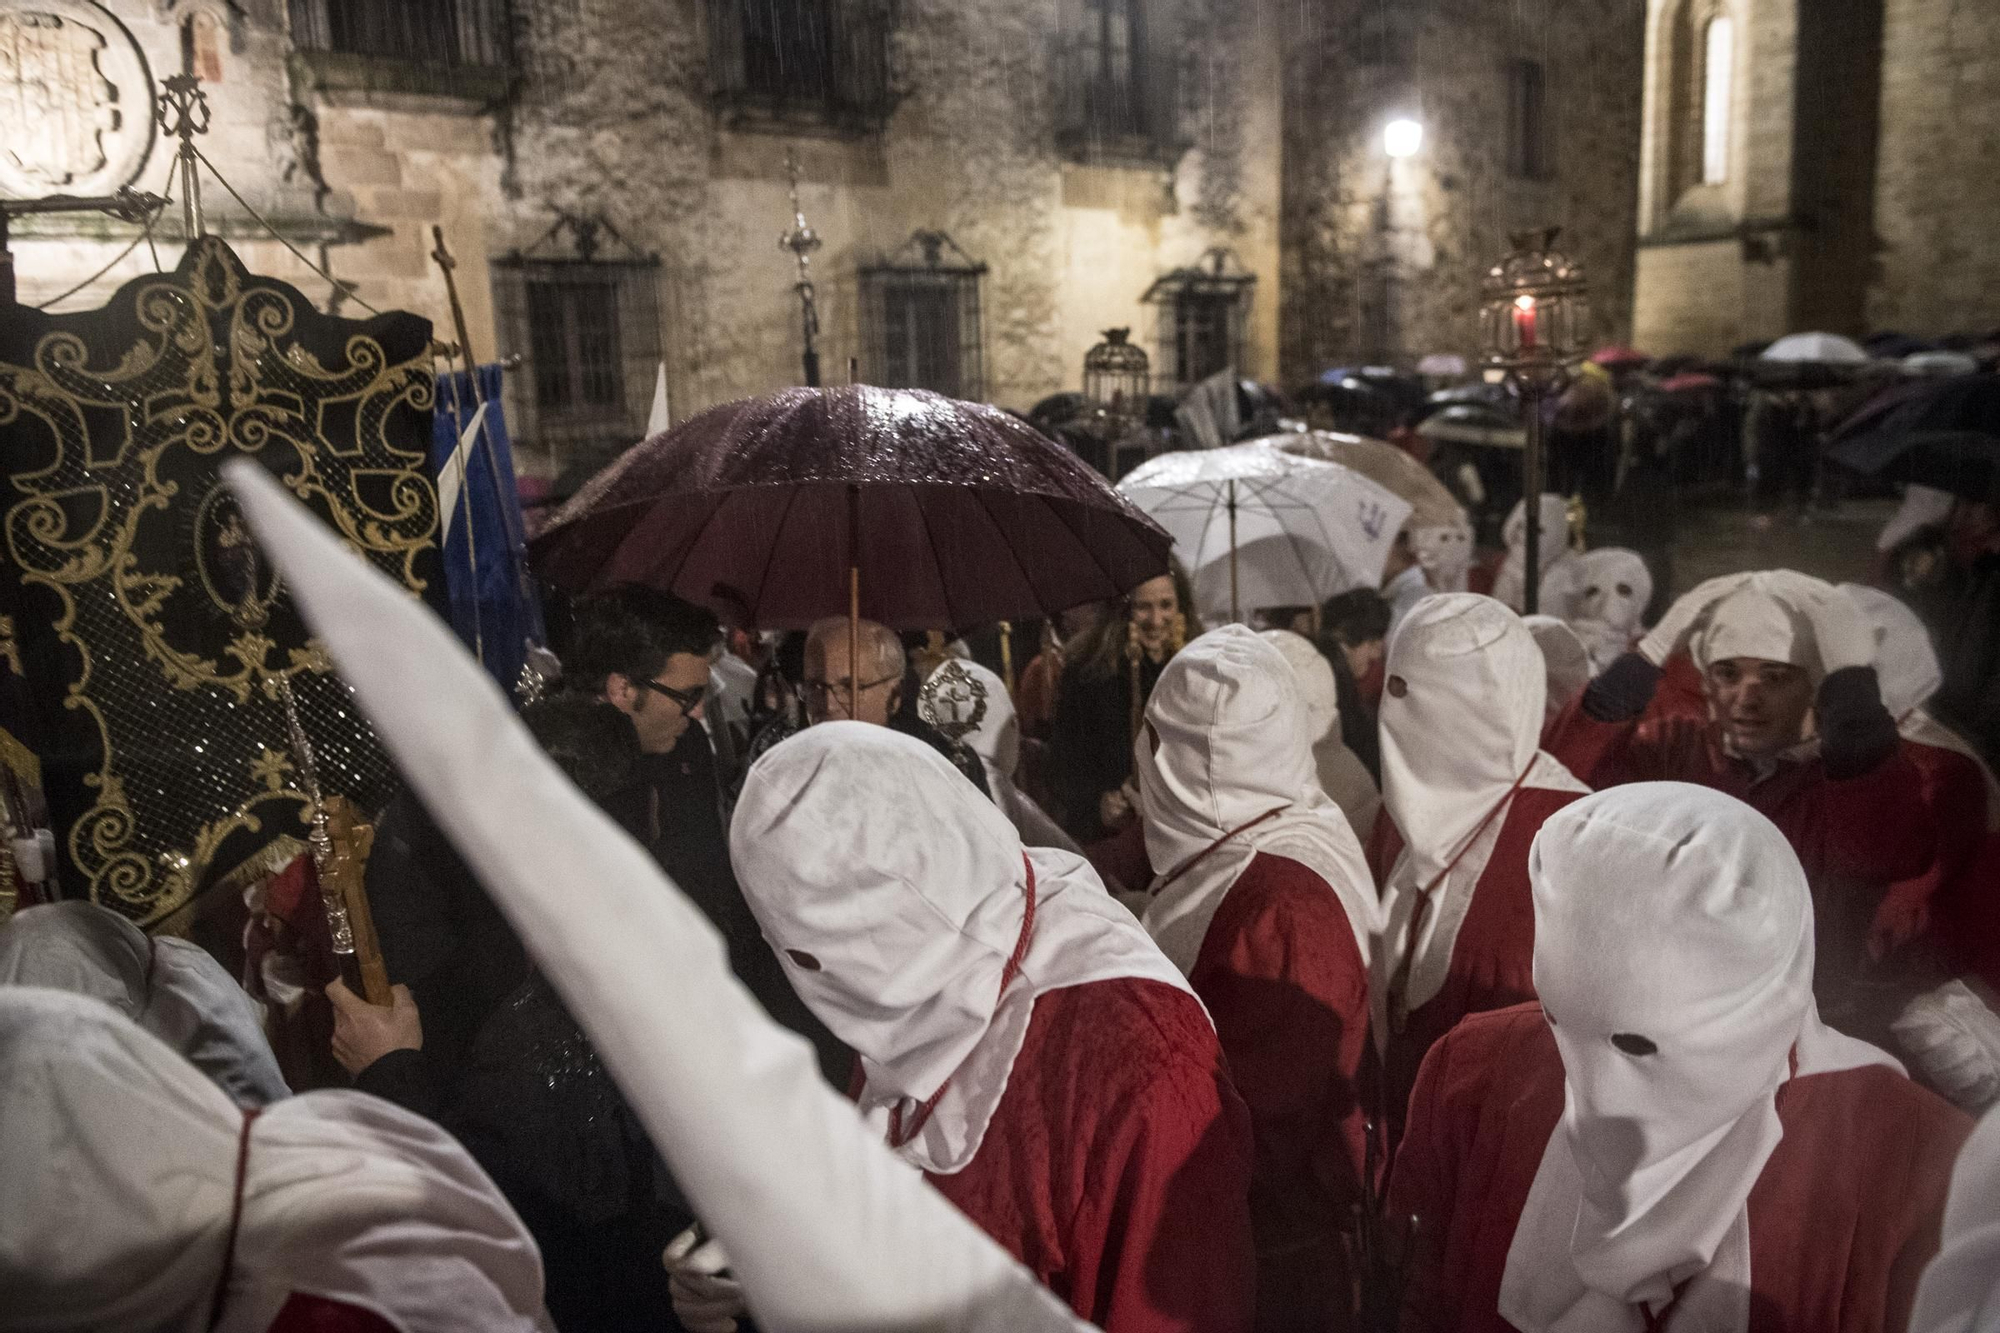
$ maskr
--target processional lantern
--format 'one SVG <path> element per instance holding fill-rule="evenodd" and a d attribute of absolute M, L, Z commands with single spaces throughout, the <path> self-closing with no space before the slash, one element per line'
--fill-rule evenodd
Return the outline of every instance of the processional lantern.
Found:
<path fill-rule="evenodd" d="M 1084 358 L 1082 383 L 1088 419 L 1109 447 L 1144 424 L 1150 384 L 1150 362 L 1145 350 L 1129 341 L 1130 328 L 1104 329 L 1103 341 L 1089 349 Z"/>
<path fill-rule="evenodd" d="M 1544 472 L 1541 400 L 1562 388 L 1583 351 L 1587 312 L 1587 283 L 1581 266 L 1554 247 L 1561 228 L 1549 227 L 1512 234 L 1513 251 L 1488 270 L 1483 283 L 1482 321 L 1487 365 L 1503 372 L 1522 400 L 1524 413 L 1523 506 L 1526 528 L 1524 611 L 1538 611 L 1541 536 L 1539 514 Z"/>

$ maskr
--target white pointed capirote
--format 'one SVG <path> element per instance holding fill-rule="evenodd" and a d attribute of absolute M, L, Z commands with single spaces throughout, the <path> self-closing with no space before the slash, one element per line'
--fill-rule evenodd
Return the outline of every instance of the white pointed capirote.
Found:
<path fill-rule="evenodd" d="M 725 1246 L 761 1327 L 775 1331 L 1075 1329 L 1083 1326 L 1002 1250 L 888 1151 L 846 1102 L 820 1081 L 811 1047 L 772 1022 L 728 971 L 722 939 L 639 845 L 576 790 L 542 754 L 493 682 L 471 661 L 446 627 L 401 588 L 367 567 L 252 463 L 224 467 L 256 535 L 407 780 L 515 927 L 616 1078 L 699 1215 Z"/>

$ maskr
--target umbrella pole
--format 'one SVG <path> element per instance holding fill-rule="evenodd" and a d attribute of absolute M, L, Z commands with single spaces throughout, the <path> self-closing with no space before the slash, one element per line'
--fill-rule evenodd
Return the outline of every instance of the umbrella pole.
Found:
<path fill-rule="evenodd" d="M 1525 543 L 1524 557 L 1523 614 L 1535 614 L 1539 611 L 1541 530 L 1540 515 L 1544 465 L 1540 394 L 1525 394 L 1526 426 L 1523 452 Z"/>
<path fill-rule="evenodd" d="M 1237 512 L 1236 481 L 1232 479 L 1228 483 L 1227 501 L 1229 525 L 1229 557 L 1231 621 L 1241 623 L 1239 600 L 1237 538 Z"/>
<path fill-rule="evenodd" d="M 1010 620 L 998 621 L 999 635 L 999 645 L 1003 683 L 1010 697 L 1014 694 L 1015 684 L 1012 651 L 1012 629 Z"/>
<path fill-rule="evenodd" d="M 858 719 L 859 639 L 859 579 L 858 558 L 859 486 L 850 485 L 848 489 L 849 513 L 849 594 L 850 630 L 848 697 L 848 715 L 850 719 Z"/>

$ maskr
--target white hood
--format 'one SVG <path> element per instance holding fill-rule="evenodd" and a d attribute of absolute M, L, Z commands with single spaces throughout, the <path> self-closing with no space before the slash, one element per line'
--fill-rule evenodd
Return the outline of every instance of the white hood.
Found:
<path fill-rule="evenodd" d="M 1909 1326 L 1910 1333 L 1990 1333 L 2000 1326 L 2000 1109 L 1988 1110 L 1963 1147 L 1953 1172 L 1943 1221 L 1940 1251 L 1927 1267 L 1919 1285 Z"/>
<path fill-rule="evenodd" d="M 860 1055 L 866 1079 L 859 1106 L 872 1121 L 922 1128 L 897 1150 L 928 1172 L 956 1172 L 972 1161 L 1005 1088 L 1025 1036 L 1035 998 L 1055 989 L 1126 976 L 1187 988 L 1182 978 L 1081 857 L 1049 849 L 1027 852 L 1005 817 L 928 745 L 885 728 L 852 721 L 812 727 L 769 750 L 749 772 L 731 824 L 731 857 L 746 898 L 801 997 L 827 1027 Z M 1026 914 L 1031 865 L 1036 905 L 1030 930 Z M 1016 976 L 1005 977 L 1010 959 L 1025 946 Z"/>
<path fill-rule="evenodd" d="M 1540 498 L 1540 529 L 1538 554 L 1545 594 L 1542 600 L 1547 610 L 1562 611 L 1550 597 L 1570 578 L 1569 566 L 1577 558 L 1570 544 L 1567 501 L 1560 494 L 1544 493 Z M 1492 595 L 1517 612 L 1522 608 L 1525 592 L 1525 567 L 1526 521 L 1525 499 L 1516 503 L 1503 525 L 1504 559 L 1496 576 Z"/>
<path fill-rule="evenodd" d="M 1637 552 L 1625 548 L 1607 547 L 1588 551 L 1576 558 L 1569 605 L 1564 614 L 1588 649 L 1593 669 L 1600 673 L 1630 648 L 1643 629 L 1643 617 L 1653 593 L 1653 580 L 1646 562 Z"/>
<path fill-rule="evenodd" d="M 1449 593 L 1424 600 L 1391 637 L 1379 710 L 1384 803 L 1405 844 L 1386 881 L 1384 943 L 1372 989 L 1380 1042 L 1394 1030 L 1386 1008 L 1391 979 L 1408 956 L 1407 1008 L 1414 1009 L 1441 991 L 1461 924 L 1519 786 L 1585 792 L 1589 790 L 1556 760 L 1537 748 L 1545 716 L 1546 684 L 1544 658 L 1523 620 L 1492 597 Z"/>
<path fill-rule="evenodd" d="M 1942 684 L 1942 672 L 1930 634 L 1919 617 L 1904 602 L 1880 590 L 1856 584 L 1843 584 L 1838 586 L 1858 604 L 1875 633 L 1877 644 L 1875 666 L 1883 701 L 1907 741 L 1960 753 L 1979 766 L 1987 791 L 1986 811 L 1988 831 L 2000 831 L 2000 783 L 1980 752 L 1955 730 L 1931 716 L 1924 706 Z"/>
<path fill-rule="evenodd" d="M 1381 804 L 1378 787 L 1365 765 L 1344 743 L 1338 703 L 1338 690 L 1331 664 L 1306 638 L 1289 630 L 1266 630 L 1259 636 L 1276 648 L 1293 669 L 1305 709 L 1320 788 L 1338 805 L 1358 838 L 1368 835 Z"/>
<path fill-rule="evenodd" d="M 774 1024 L 729 972 L 723 939 L 645 850 L 562 776 L 518 720 L 505 697 L 434 614 L 360 560 L 251 462 L 224 465 L 254 531 L 401 771 L 506 916 L 616 1079 L 696 1211 L 725 1247 L 760 1327 L 779 1333 L 865 1328 L 892 1333 L 994 1333 L 1084 1326 L 1023 1268 L 885 1148 L 848 1102 L 823 1083 L 810 1044 Z"/>
<path fill-rule="evenodd" d="M 1410 532 L 1412 548 L 1431 588 L 1441 592 L 1464 591 L 1474 552 L 1473 532 L 1469 524 L 1462 519 L 1450 525 L 1412 526 Z"/>
<path fill-rule="evenodd" d="M 979 758 L 995 805 L 1006 815 L 1027 846 L 1056 848 L 1081 854 L 1081 849 L 1014 780 L 1020 759 L 1021 736 L 1016 708 L 1000 677 L 975 661 L 954 657 L 937 666 L 919 692 L 918 711 L 925 721 L 949 737 L 963 730 L 963 742 Z"/>
<path fill-rule="evenodd" d="M 1804 873 L 1785 835 L 1753 808 L 1709 788 L 1675 783 L 1638 783 L 1588 796 L 1550 817 L 1537 837 L 1529 860 L 1536 914 L 1535 982 L 1565 1069 L 1566 1111 L 1549 1141 L 1509 1251 L 1499 1309 L 1523 1333 L 1642 1330 L 1641 1303 L 1659 1312 L 1691 1278 L 1668 1327 L 1727 1331 L 1747 1328 L 1751 1281 L 1747 1197 L 1782 1133 L 1773 1096 L 1794 1070 L 1803 1075 L 1895 1062 L 1877 1049 L 1822 1026 L 1813 997 L 1813 908 Z M 1626 1047 L 1641 1037 L 1653 1051 Z"/>
<path fill-rule="evenodd" d="M 1806 614 L 1783 594 L 1783 581 L 1762 570 L 1709 607 L 1691 636 L 1689 646 L 1694 663 L 1705 674 L 1713 662 L 1745 657 L 1785 663 L 1806 669 L 1816 681 L 1824 674 L 1814 629 Z M 1775 572 L 1796 581 L 1805 577 L 1785 571 Z"/>
<path fill-rule="evenodd" d="M 33 986 L 0 986 L 0 1119 L 8 1136 L 0 1166 L 0 1329 L 202 1330 L 225 1262 L 245 1113 L 189 1062 L 100 1000 Z M 361 1093 L 327 1090 L 281 1100 L 259 1113 L 248 1131 L 230 1287 L 218 1328 L 226 1333 L 263 1333 L 292 1292 L 321 1296 L 380 1313 L 402 1333 L 544 1329 L 541 1264 L 531 1237 L 488 1178 L 449 1135 L 425 1119 Z"/>
<path fill-rule="evenodd" d="M 1310 742 L 1312 733 L 1295 674 L 1279 651 L 1242 625 L 1226 625 L 1190 642 L 1164 669 L 1145 709 L 1148 726 L 1133 745 L 1148 859 L 1158 875 L 1143 921 L 1163 950 L 1184 972 L 1193 969 L 1215 911 L 1250 861 L 1261 851 L 1299 861 L 1324 879 L 1342 903 L 1365 962 L 1377 927 L 1372 883 L 1358 839 L 1341 812 L 1320 788 Z"/>
<path fill-rule="evenodd" d="M 78 900 L 25 908 L 0 927 L 0 984 L 45 987 L 103 999 L 192 1062 L 239 1104 L 259 1106 L 290 1095 L 251 1000 L 222 967 L 199 946 L 187 940 L 149 936 L 110 909 Z"/>
<path fill-rule="evenodd" d="M 1537 614 L 1522 617 L 1543 657 L 1546 683 L 1545 720 L 1553 720 L 1587 685 L 1594 675 L 1591 657 L 1583 641 L 1568 622 L 1553 616 Z"/>

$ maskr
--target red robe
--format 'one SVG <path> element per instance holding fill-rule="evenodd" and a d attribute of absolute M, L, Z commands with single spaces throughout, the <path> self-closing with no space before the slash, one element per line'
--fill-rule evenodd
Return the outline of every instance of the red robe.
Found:
<path fill-rule="evenodd" d="M 294 1292 L 268 1327 L 267 1333 L 397 1333 L 395 1326 L 377 1314 L 357 1306 L 321 1297 Z"/>
<path fill-rule="evenodd" d="M 1776 1094 L 1783 1135 L 1748 1197 L 1752 1288 L 1749 1333 L 1894 1333 L 1905 1328 L 1918 1276 L 1936 1250 L 1950 1170 L 1972 1123 L 1962 1112 L 1884 1066 L 1795 1078 Z M 1474 1016 L 1437 1044 L 1423 1064 L 1391 1187 L 1389 1215 L 1421 1218 L 1405 1285 L 1404 1328 L 1500 1333 L 1512 1328 L 1496 1313 L 1502 1279 L 1519 1216 L 1565 1101 L 1562 1061 L 1538 1004 Z"/>
<path fill-rule="evenodd" d="M 1400 1134 L 1411 1091 L 1426 1051 L 1468 1014 L 1511 1006 L 1536 997 L 1533 982 L 1534 914 L 1527 859 L 1533 839 L 1548 818 L 1584 793 L 1527 787 L 1516 794 L 1458 932 L 1447 977 L 1439 993 L 1410 1011 L 1403 1032 L 1388 1036 L 1384 1073 L 1384 1109 L 1392 1146 Z M 1371 849 L 1379 880 L 1385 882 L 1404 843 L 1385 811 L 1377 823 L 1376 847 Z"/>
<path fill-rule="evenodd" d="M 1227 1078 L 1215 1033 L 1198 1003 L 1185 993 L 1149 980 L 1115 979 L 1055 990 L 1039 997 L 1005 1091 L 971 1162 L 958 1173 L 928 1175 L 929 1182 L 1080 1315 L 1108 1333 L 1237 1332 L 1251 1328 L 1255 1266 L 1248 1212 L 1252 1152 L 1249 1119 Z"/>
<path fill-rule="evenodd" d="M 1748 803 L 1778 826 L 1799 856 L 1814 896 L 1818 962 L 1816 984 L 1824 1017 L 1838 1027 L 1851 1025 L 1845 1010 L 1863 993 L 1854 984 L 1866 967 L 1867 935 L 1889 884 L 1924 874 L 1936 853 L 1937 836 L 1917 769 L 1901 749 L 1859 776 L 1831 779 L 1820 759 L 1782 764 L 1774 774 L 1758 782 L 1753 766 L 1722 751 L 1717 729 L 1706 721 L 1671 715 L 1610 722 L 1596 720 L 1584 708 L 1587 691 L 1563 710 L 1549 730 L 1545 747 L 1594 790 L 1636 781 L 1680 781 L 1711 787 Z"/>
<path fill-rule="evenodd" d="M 1923 874 L 1891 884 L 1875 916 L 1876 933 L 1893 946 L 1908 942 L 1928 914 L 1937 929 L 1934 936 L 1942 952 L 1959 968 L 1985 972 L 1984 950 L 1972 946 L 1981 934 L 1981 918 L 1990 914 L 1995 901 L 1990 883 L 1982 888 L 1971 880 L 1989 835 L 1987 817 L 1988 788 L 1978 762 L 1957 751 L 1904 739 L 1900 748 L 1919 776 L 1921 794 L 1937 832 L 1937 858 Z"/>
<path fill-rule="evenodd" d="M 1255 1169 L 1250 1192 L 1250 1214 L 1257 1241 L 1258 1327 L 1263 1330 L 1346 1329 L 1349 1298 L 1343 1236 L 1364 1196 L 1361 1181 L 1368 1164 L 1366 1116 L 1356 1091 L 1368 1044 L 1368 971 L 1343 905 L 1321 876 L 1292 859 L 1260 852 L 1228 889 L 1208 926 L 1189 981 L 1211 1013 L 1234 1084 L 1247 1105 L 1255 1135 Z"/>

